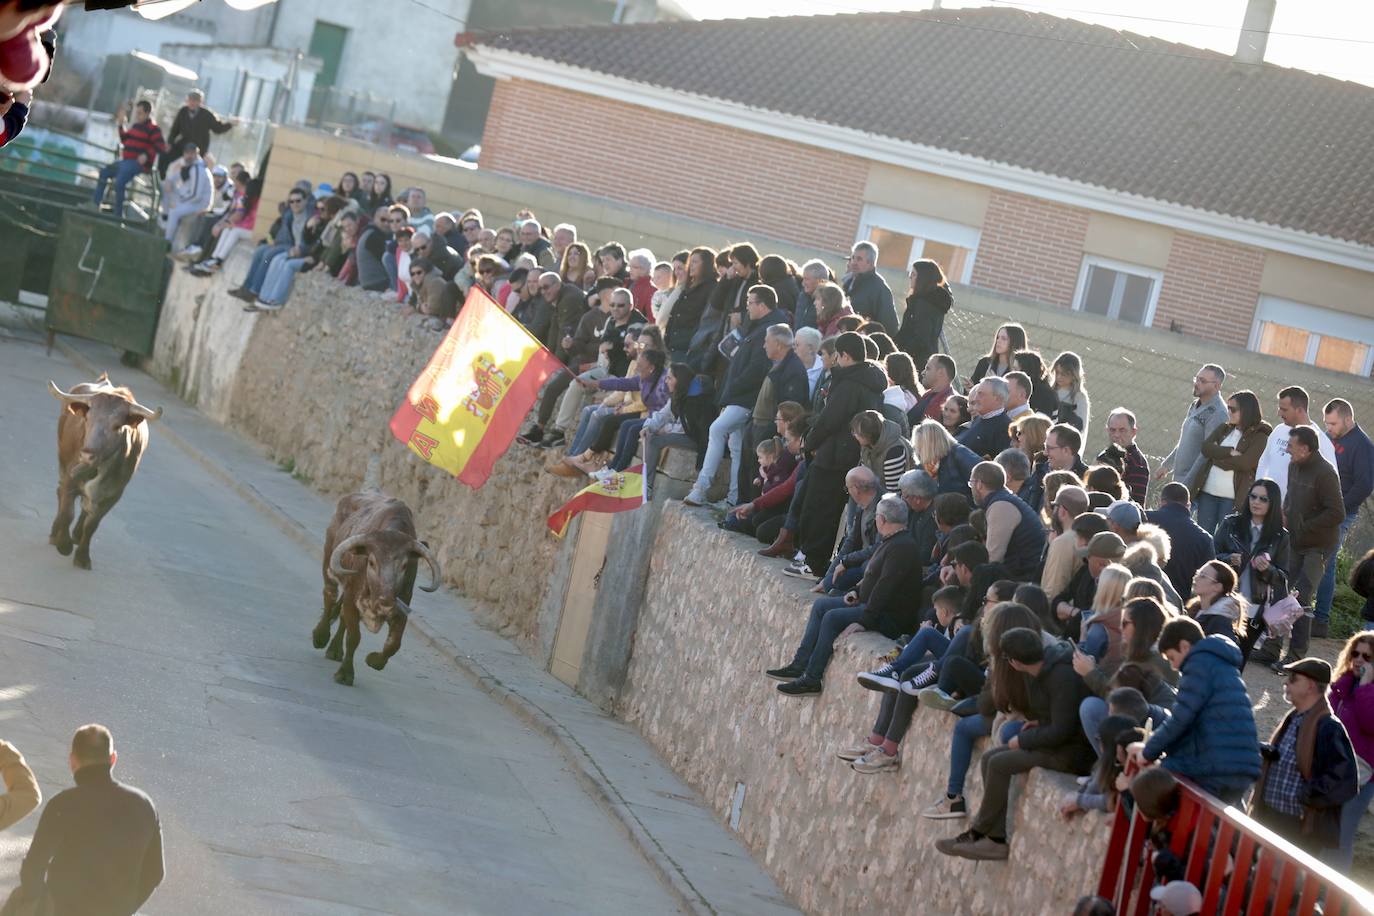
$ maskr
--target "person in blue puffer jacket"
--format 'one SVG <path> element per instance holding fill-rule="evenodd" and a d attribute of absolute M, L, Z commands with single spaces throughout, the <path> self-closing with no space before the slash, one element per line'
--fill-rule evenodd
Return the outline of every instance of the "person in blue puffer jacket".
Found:
<path fill-rule="evenodd" d="M 1238 805 L 1245 792 L 1261 774 L 1261 756 L 1251 701 L 1241 674 L 1242 658 L 1240 650 L 1229 638 L 1219 635 L 1204 636 L 1202 629 L 1191 617 L 1171 619 L 1160 632 L 1159 649 L 1181 676 L 1172 715 L 1133 756 L 1148 763 L 1163 757 L 1163 767 L 1186 778 L 1227 804 Z"/>

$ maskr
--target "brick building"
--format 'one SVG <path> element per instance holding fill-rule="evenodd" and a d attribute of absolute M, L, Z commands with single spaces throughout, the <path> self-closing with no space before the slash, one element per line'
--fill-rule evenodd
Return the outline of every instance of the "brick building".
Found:
<path fill-rule="evenodd" d="M 1374 158 L 1374 88 L 1053 16 L 1004 8 L 515 31 L 457 38 L 474 67 L 497 81 L 483 138 L 481 168 L 580 192 L 839 253 L 862 237 L 879 243 L 884 267 L 903 269 L 916 257 L 934 257 L 955 282 L 1161 330 L 1203 337 L 1366 377 L 1374 370 Z"/>

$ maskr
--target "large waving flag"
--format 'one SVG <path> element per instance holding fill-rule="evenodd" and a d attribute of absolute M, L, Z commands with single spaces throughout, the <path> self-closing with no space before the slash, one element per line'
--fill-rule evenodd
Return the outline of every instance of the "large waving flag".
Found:
<path fill-rule="evenodd" d="M 395 436 L 426 461 L 450 472 L 474 490 L 483 486 L 500 456 L 509 448 L 545 380 L 563 365 L 527 330 L 478 287 L 474 285 L 459 316 L 391 419 L 390 428 Z"/>
<path fill-rule="evenodd" d="M 580 491 L 548 518 L 547 525 L 554 535 L 560 538 L 564 536 L 573 518 L 584 511 L 608 513 L 630 511 L 639 508 L 643 503 L 642 464 L 611 475 L 602 481 L 595 481 Z"/>

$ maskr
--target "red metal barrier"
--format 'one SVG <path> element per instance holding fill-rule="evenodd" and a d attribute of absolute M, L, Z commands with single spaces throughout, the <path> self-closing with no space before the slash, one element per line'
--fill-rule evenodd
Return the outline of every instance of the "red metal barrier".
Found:
<path fill-rule="evenodd" d="M 1195 885 L 1203 895 L 1202 913 L 1229 916 L 1270 914 L 1304 916 L 1320 912 L 1327 916 L 1374 912 L 1374 895 L 1315 859 L 1235 809 L 1180 779 L 1179 808 L 1164 826 L 1169 835 L 1169 849 L 1184 863 L 1185 879 Z M 1147 916 L 1151 911 L 1150 889 L 1156 884 L 1150 835 L 1153 825 L 1138 813 L 1128 818 L 1123 805 L 1117 810 L 1097 894 L 1113 902 L 1120 916 Z"/>

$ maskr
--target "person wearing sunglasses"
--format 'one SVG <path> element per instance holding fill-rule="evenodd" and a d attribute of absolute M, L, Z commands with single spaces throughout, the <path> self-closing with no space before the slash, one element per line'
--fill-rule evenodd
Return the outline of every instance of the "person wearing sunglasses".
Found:
<path fill-rule="evenodd" d="M 441 273 L 426 257 L 411 257 L 408 269 L 408 284 L 414 295 L 415 304 L 413 310 L 409 305 L 402 309 L 402 315 L 418 314 L 437 320 L 437 324 L 427 321 L 425 325 L 435 330 L 442 329 L 446 321 L 455 317 L 457 313 L 458 290 L 455 285 L 445 280 Z"/>
<path fill-rule="evenodd" d="M 1288 594 L 1288 571 L 1290 567 L 1290 537 L 1283 523 L 1280 492 L 1276 482 L 1267 478 L 1257 479 L 1245 492 L 1246 502 L 1244 508 L 1227 516 L 1218 527 L 1213 540 L 1217 558 L 1231 567 L 1239 576 L 1238 591 L 1250 604 L 1250 615 L 1241 644 L 1246 659 L 1264 628 L 1261 615 L 1265 606 Z M 1267 664 L 1277 661 L 1276 646 L 1266 643 L 1254 660 Z"/>
<path fill-rule="evenodd" d="M 1251 390 L 1241 390 L 1226 399 L 1228 421 L 1214 430 L 1201 445 L 1203 462 L 1190 487 L 1191 497 L 1197 508 L 1198 524 L 1210 534 L 1214 534 L 1225 515 L 1242 510 L 1272 429 L 1271 425 L 1264 421 L 1259 400 Z"/>
<path fill-rule="evenodd" d="M 293 188 L 287 197 L 287 207 L 273 228 L 271 244 L 257 246 L 252 256 L 249 270 L 240 287 L 227 293 L 248 303 L 255 303 L 258 299 L 272 262 L 280 256 L 304 257 L 306 249 L 304 238 L 306 224 L 313 212 L 313 198 L 310 198 L 312 206 L 307 206 L 308 190 L 301 187 L 298 181 L 298 186 Z"/>
<path fill-rule="evenodd" d="M 1339 842 L 1337 849 L 1328 851 L 1321 857 L 1334 868 L 1347 874 L 1352 864 L 1354 838 L 1360 821 L 1374 797 L 1374 633 L 1362 632 L 1351 637 L 1342 649 L 1335 667 L 1336 679 L 1331 688 L 1329 701 L 1333 711 L 1345 727 L 1357 758 L 1359 788 L 1356 795 L 1342 805 Z"/>

